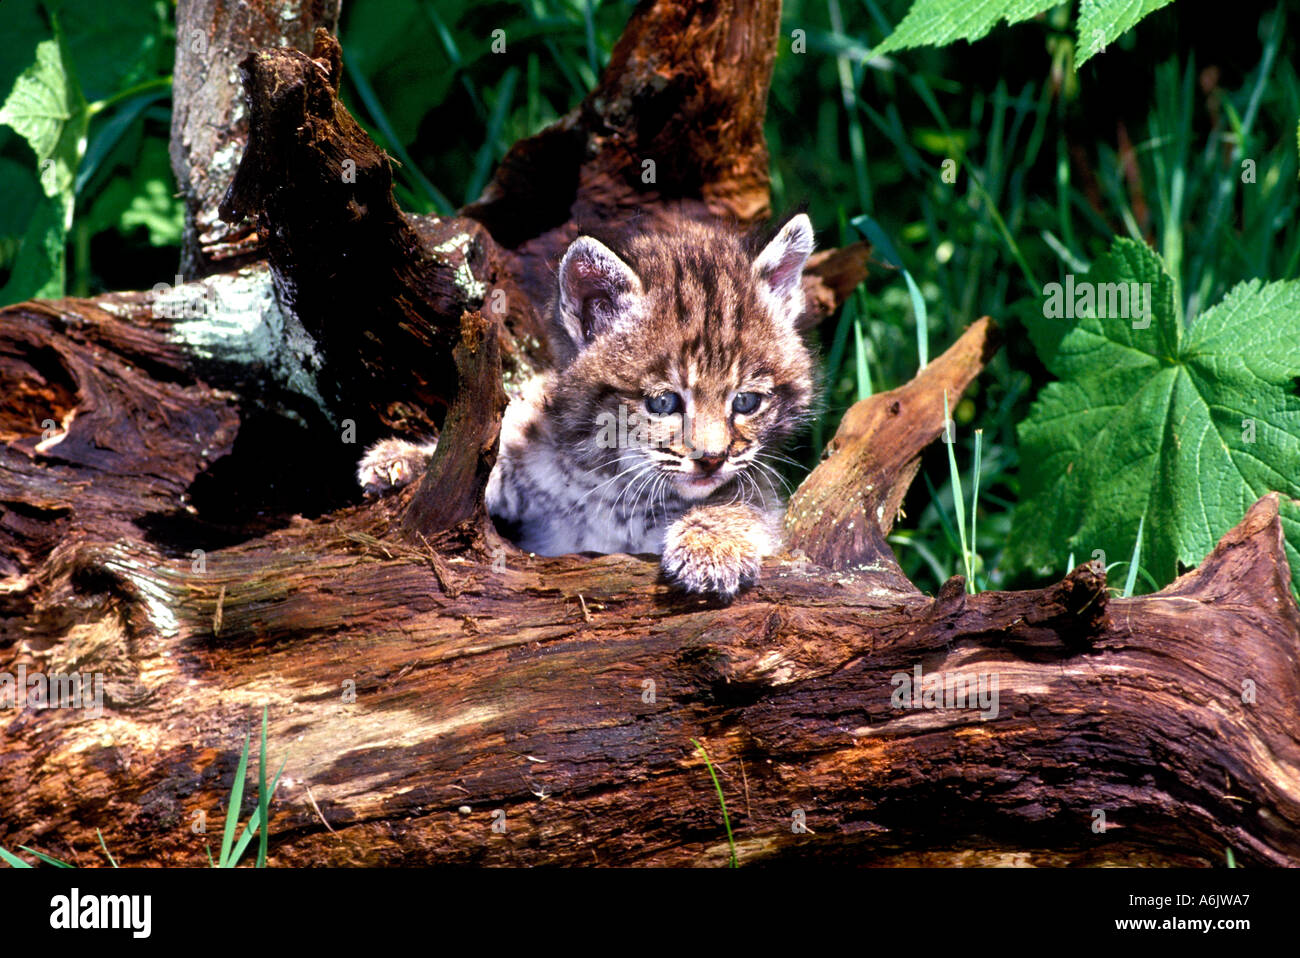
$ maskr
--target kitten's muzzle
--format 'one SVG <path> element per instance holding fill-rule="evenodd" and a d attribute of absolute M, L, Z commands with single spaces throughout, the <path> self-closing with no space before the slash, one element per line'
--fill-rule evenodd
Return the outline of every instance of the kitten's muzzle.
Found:
<path fill-rule="evenodd" d="M 699 475 L 710 476 L 717 472 L 726 461 L 727 457 L 725 453 L 704 453 L 694 458 Z"/>

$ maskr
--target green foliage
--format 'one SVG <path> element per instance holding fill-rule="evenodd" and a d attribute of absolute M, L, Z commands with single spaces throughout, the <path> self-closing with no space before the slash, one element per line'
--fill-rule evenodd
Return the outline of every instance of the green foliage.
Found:
<path fill-rule="evenodd" d="M 339 35 L 345 55 L 344 100 L 373 138 L 402 163 L 395 171 L 395 191 L 400 201 L 416 211 L 446 213 L 476 199 L 505 151 L 517 140 L 536 133 L 558 119 L 592 89 L 633 7 L 629 2 L 590 3 L 585 0 L 529 0 L 517 3 L 483 3 L 477 0 L 364 0 L 345 5 Z"/>
<path fill-rule="evenodd" d="M 1061 317 L 1048 299 L 1042 314 L 1027 323 L 1042 362 L 1061 380 L 1044 387 L 1020 431 L 1024 483 L 1013 534 L 1013 551 L 1019 560 L 1048 567 L 1064 550 L 1124 554 L 1134 548 L 1134 532 L 1145 527 L 1144 564 L 1161 586 L 1176 577 L 1179 564 L 1197 564 L 1260 496 L 1274 490 L 1300 498 L 1300 401 L 1292 391 L 1300 371 L 1300 337 L 1295 336 L 1295 317 L 1300 311 L 1300 281 L 1243 282 L 1184 330 L 1173 301 L 1173 281 L 1156 255 L 1144 244 L 1121 238 L 1075 287 L 1095 294 L 1096 304 L 1072 319 Z M 1150 316 L 1132 308 L 1115 316 L 1119 297 L 1105 295 L 1107 283 L 1113 292 L 1145 285 L 1150 291 Z M 1285 520 L 1290 561 L 1300 583 L 1300 526 Z"/>
<path fill-rule="evenodd" d="M 181 210 L 167 159 L 167 117 L 148 112 L 151 104 L 166 93 L 171 54 L 171 8 L 154 0 L 127 0 L 109 5 L 92 0 L 6 0 L 1 13 L 5 40 L 0 56 L 0 175 L 5 178 L 7 201 L 0 210 L 0 305 L 28 298 L 89 292 L 92 281 L 88 250 L 94 233 L 111 230 L 128 235 L 141 228 L 152 245 L 178 245 Z M 108 217 L 93 208 L 112 190 L 124 216 Z M 65 251 L 70 240 L 75 240 L 76 255 L 70 264 Z"/>
<path fill-rule="evenodd" d="M 974 430 L 983 429 L 978 524 L 969 547 L 982 561 L 981 589 L 1030 584 L 1037 576 L 1009 551 L 1014 511 L 1025 490 L 1018 426 L 1049 377 L 1021 324 L 1042 316 L 1041 285 L 1063 270 L 1082 275 L 1120 234 L 1159 249 L 1175 285 L 1174 297 L 1182 316 L 1196 316 L 1244 279 L 1295 277 L 1300 269 L 1300 194 L 1297 190 L 1296 120 L 1300 113 L 1295 34 L 1286 30 L 1284 6 L 1225 21 L 1207 9 L 1181 3 L 1153 13 L 1077 76 L 1071 6 L 1056 6 L 1031 26 L 993 32 L 970 52 L 964 43 L 893 58 L 877 57 L 884 39 L 914 4 L 909 0 L 865 0 L 862 5 L 786 0 L 782 33 L 806 29 L 807 53 L 779 46 L 767 130 L 773 164 L 774 206 L 780 211 L 806 199 L 824 245 L 860 238 L 824 227 L 868 215 L 896 248 L 890 255 L 873 236 L 877 261 L 906 265 L 929 315 L 925 330 L 937 354 L 979 316 L 989 314 L 1008 332 L 1003 348 L 953 409 L 960 464 L 973 457 Z M 929 451 L 890 540 L 908 577 L 930 592 L 964 567 L 950 464 L 938 445 Z M 893 389 L 915 374 L 919 334 L 909 290 L 896 270 L 875 269 L 853 307 L 875 390 Z M 847 310 L 821 330 L 826 373 L 825 410 L 801 456 L 810 468 L 856 393 L 858 358 Z M 1122 570 L 1133 546 L 1139 519 L 1134 517 L 1114 564 Z M 1056 544 L 1055 575 L 1069 549 Z"/>
<path fill-rule="evenodd" d="M 1013 24 L 1030 19 L 1058 5 L 1058 0 L 982 0 L 973 3 L 968 0 L 917 0 L 896 29 L 872 51 L 877 55 L 906 48 L 946 45 L 957 40 L 975 41 L 985 36 L 1001 22 Z M 1081 0 L 1077 27 L 1078 41 L 1076 64 L 1081 65 L 1149 14 L 1173 1 L 1166 0 Z"/>
<path fill-rule="evenodd" d="M 41 213 L 34 217 L 23 239 L 24 256 L 0 295 L 0 300 L 62 296 L 64 289 L 63 241 L 72 219 L 74 200 L 73 180 L 82 157 L 89 120 L 87 104 L 75 80 L 65 67 L 62 37 L 56 26 L 56 38 L 38 44 L 35 61 L 19 76 L 0 110 L 0 122 L 13 128 L 29 144 L 36 160 L 43 197 Z"/>
<path fill-rule="evenodd" d="M 138 228 L 146 231 L 151 246 L 180 246 L 183 228 L 183 209 L 170 192 L 170 161 L 166 142 L 150 136 L 138 146 L 138 161 L 129 173 L 109 179 L 90 203 L 84 215 L 86 224 L 92 233 L 113 229 L 129 235 Z"/>

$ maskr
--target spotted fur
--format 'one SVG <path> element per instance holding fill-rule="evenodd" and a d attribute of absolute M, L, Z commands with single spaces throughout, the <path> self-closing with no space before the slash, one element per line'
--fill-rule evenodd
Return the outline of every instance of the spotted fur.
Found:
<path fill-rule="evenodd" d="M 498 457 L 486 491 L 489 511 L 517 532 L 520 548 L 547 555 L 581 552 L 661 553 L 665 577 L 687 591 L 729 598 L 758 575 L 761 558 L 779 549 L 781 503 L 776 448 L 806 421 L 813 394 L 813 363 L 795 325 L 804 307 L 800 279 L 814 237 L 806 215 L 793 217 L 757 255 L 746 241 L 719 224 L 684 220 L 607 245 L 587 235 L 571 244 L 559 266 L 554 318 L 560 367 L 530 381 L 506 409 Z M 369 493 L 391 489 L 394 470 L 411 479 L 410 456 L 427 456 L 432 449 L 387 440 L 368 451 L 358 475 Z"/>

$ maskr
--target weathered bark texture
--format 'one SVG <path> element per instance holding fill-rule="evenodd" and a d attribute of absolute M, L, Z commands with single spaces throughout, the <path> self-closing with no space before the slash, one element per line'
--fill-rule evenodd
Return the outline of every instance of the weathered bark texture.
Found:
<path fill-rule="evenodd" d="M 218 215 L 218 205 L 236 168 L 247 136 L 247 118 L 237 65 L 249 51 L 266 47 L 310 48 L 315 29 L 336 30 L 342 0 L 302 0 L 291 5 L 277 0 L 185 0 L 177 5 L 177 46 L 173 73 L 172 168 L 186 208 L 186 228 L 180 274 L 188 281 L 242 265 L 266 255 L 259 236 L 245 224 L 228 225 Z"/>
<path fill-rule="evenodd" d="M 545 276 L 583 219 L 653 218 L 674 205 L 755 221 L 768 205 L 762 117 L 778 22 L 777 4 L 657 2 L 638 6 L 596 92 L 555 127 L 516 145 L 480 201 L 452 219 L 409 217 L 393 204 L 388 163 L 338 102 L 339 45 L 319 30 L 309 51 L 259 49 L 241 58 L 250 119 L 243 160 L 222 213 L 262 242 L 268 260 L 161 296 L 133 293 L 12 306 L 0 317 L 0 670 L 104 675 L 103 711 L 17 708 L 0 712 L 0 846 L 30 845 L 84 864 L 98 862 L 96 827 L 122 863 L 201 863 L 217 836 L 243 737 L 269 705 L 271 767 L 287 762 L 271 813 L 274 864 L 723 864 L 729 852 L 713 785 L 692 739 L 702 740 L 719 774 L 743 863 L 801 860 L 864 863 L 1220 863 L 1227 847 L 1245 864 L 1300 864 L 1300 615 L 1291 599 L 1276 496 L 1262 498 L 1201 566 L 1155 596 L 1115 599 L 1093 564 L 1040 591 L 967 595 L 956 578 L 931 599 L 906 580 L 884 541 L 924 448 L 942 432 L 944 391 L 953 405 L 996 347 L 994 326 L 982 319 L 908 385 L 857 404 L 792 502 L 789 553 L 766 562 L 760 583 L 728 607 L 668 590 L 652 556 L 526 556 L 498 537 L 482 507 L 507 381 L 544 362 Z M 438 454 L 423 480 L 385 500 L 358 504 L 347 473 L 363 442 L 384 432 L 441 432 Z M 806 276 L 815 323 L 862 279 L 867 248 L 859 246 L 824 254 Z M 998 695 L 974 709 L 902 689 L 918 670 Z M 655 189 L 640 180 L 643 159 L 657 159 Z"/>

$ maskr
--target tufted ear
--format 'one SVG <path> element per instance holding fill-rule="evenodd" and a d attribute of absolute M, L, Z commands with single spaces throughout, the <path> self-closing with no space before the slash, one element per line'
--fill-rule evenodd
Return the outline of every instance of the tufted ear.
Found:
<path fill-rule="evenodd" d="M 640 279 L 626 263 L 599 241 L 584 235 L 572 243 L 562 259 L 559 270 L 559 320 L 575 348 L 580 351 L 601 334 L 635 323 L 640 317 L 644 291 Z"/>
<path fill-rule="evenodd" d="M 802 275 L 805 264 L 814 247 L 814 234 L 810 218 L 801 212 L 789 220 L 758 256 L 753 265 L 754 274 L 772 306 L 774 314 L 778 320 L 793 326 L 804 310 L 804 299 L 802 291 Z"/>

